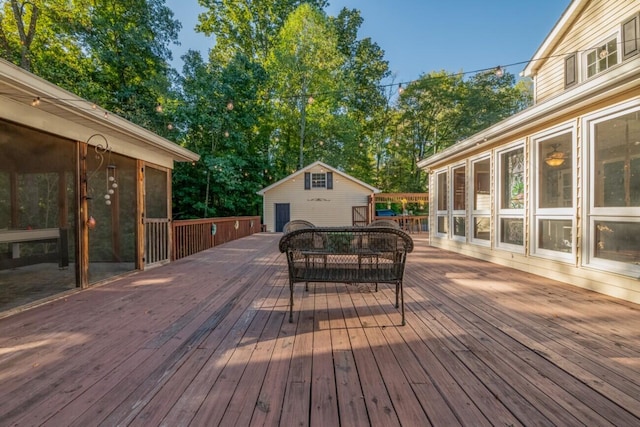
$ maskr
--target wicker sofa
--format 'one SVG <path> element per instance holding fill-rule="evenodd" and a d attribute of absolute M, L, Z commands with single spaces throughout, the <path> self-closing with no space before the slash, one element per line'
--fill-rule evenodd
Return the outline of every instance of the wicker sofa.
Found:
<path fill-rule="evenodd" d="M 402 325 L 405 324 L 404 308 L 403 279 L 407 254 L 413 250 L 413 242 L 410 236 L 402 230 L 386 226 L 369 226 L 365 227 L 316 227 L 293 230 L 283 235 L 279 243 L 279 250 L 287 255 L 290 290 L 290 312 L 289 321 L 293 322 L 293 296 L 295 283 L 303 282 L 308 286 L 309 282 L 366 283 L 374 283 L 377 291 L 378 283 L 387 283 L 395 285 L 395 307 L 401 309 Z"/>

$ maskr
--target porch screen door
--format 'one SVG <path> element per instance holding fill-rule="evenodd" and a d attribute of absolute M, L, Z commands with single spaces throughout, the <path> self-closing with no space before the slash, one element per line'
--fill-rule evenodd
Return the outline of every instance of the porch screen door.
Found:
<path fill-rule="evenodd" d="M 168 175 L 167 171 L 155 168 L 148 165 L 144 168 L 144 210 L 143 214 L 145 250 L 144 259 L 145 266 L 149 266 L 169 262 L 170 258 L 170 225 L 169 210 Z"/>

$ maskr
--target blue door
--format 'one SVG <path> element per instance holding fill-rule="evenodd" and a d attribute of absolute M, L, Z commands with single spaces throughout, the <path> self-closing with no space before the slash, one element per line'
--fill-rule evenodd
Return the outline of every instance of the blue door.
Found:
<path fill-rule="evenodd" d="M 285 224 L 290 221 L 290 203 L 275 203 L 275 232 L 282 232 Z"/>

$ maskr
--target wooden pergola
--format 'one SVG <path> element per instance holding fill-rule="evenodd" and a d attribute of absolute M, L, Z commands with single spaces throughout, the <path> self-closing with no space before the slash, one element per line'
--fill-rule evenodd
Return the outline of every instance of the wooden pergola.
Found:
<path fill-rule="evenodd" d="M 375 203 L 387 203 L 385 202 L 394 203 L 392 202 L 399 203 L 418 203 L 425 205 L 429 203 L 429 193 L 380 193 L 372 195 L 371 199 L 371 203 L 375 206 Z"/>
<path fill-rule="evenodd" d="M 422 207 L 429 205 L 429 193 L 379 193 L 371 195 L 369 203 L 369 211 L 371 220 L 380 219 L 394 220 L 399 223 L 402 228 L 410 232 L 420 232 L 428 229 L 428 215 L 419 215 L 405 214 L 394 217 L 376 217 L 375 213 L 376 209 L 376 203 L 401 203 L 404 211 L 407 204 L 418 204 Z"/>

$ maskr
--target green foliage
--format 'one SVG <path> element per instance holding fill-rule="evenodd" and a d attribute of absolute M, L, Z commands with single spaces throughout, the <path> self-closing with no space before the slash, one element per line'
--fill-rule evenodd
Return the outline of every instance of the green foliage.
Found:
<path fill-rule="evenodd" d="M 199 17 L 199 23 L 196 29 L 206 35 L 216 35 L 216 44 L 212 53 L 212 59 L 218 62 L 226 62 L 238 52 L 259 63 L 264 63 L 271 50 L 277 36 L 289 15 L 301 5 L 306 4 L 316 8 L 321 9 L 328 5 L 327 0 L 255 0 L 248 2 L 244 0 L 200 0 L 200 5 L 207 9 Z"/>
<path fill-rule="evenodd" d="M 255 192 L 265 185 L 266 156 L 269 132 L 264 130 L 263 118 L 266 114 L 265 104 L 256 101 L 267 77 L 261 66 L 238 53 L 226 66 L 213 66 L 204 62 L 198 53 L 193 52 L 185 57 L 184 76 L 181 80 L 183 102 L 170 112 L 176 119 L 176 126 L 183 131 L 182 139 L 184 146 L 201 155 L 201 160 L 196 165 L 177 168 L 174 174 L 174 187 L 178 184 L 178 189 L 174 190 L 174 210 L 178 218 L 185 218 L 240 215 L 255 215 L 260 213 L 260 199 Z"/>

